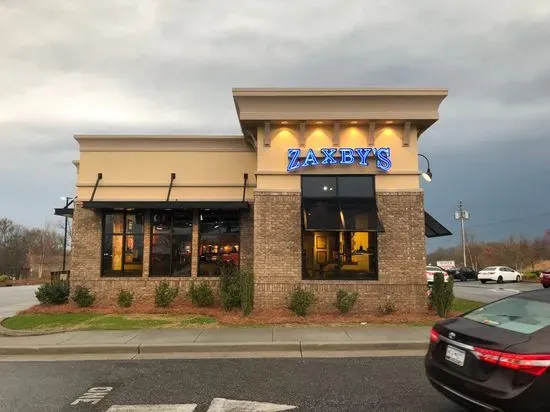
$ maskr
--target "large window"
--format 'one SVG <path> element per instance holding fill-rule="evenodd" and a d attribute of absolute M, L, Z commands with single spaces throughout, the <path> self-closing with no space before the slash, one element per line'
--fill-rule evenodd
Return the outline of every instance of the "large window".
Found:
<path fill-rule="evenodd" d="M 103 220 L 102 263 L 102 276 L 141 276 L 143 268 L 143 214 L 130 212 L 105 212 Z"/>
<path fill-rule="evenodd" d="M 191 276 L 191 265 L 192 229 L 193 225 L 192 212 L 173 214 L 169 212 L 153 212 L 151 218 L 151 228 L 152 232 L 151 241 L 151 253 L 150 276 Z"/>
<path fill-rule="evenodd" d="M 226 264 L 239 265 L 240 247 L 240 215 L 239 211 L 227 211 L 201 210 L 199 217 L 199 231 L 200 235 L 199 258 L 199 263 L 198 276 L 219 276 L 222 264 Z"/>
<path fill-rule="evenodd" d="M 302 266 L 303 279 L 377 279 L 377 232 L 382 231 L 382 225 L 378 217 L 374 185 L 374 176 L 365 175 L 361 176 L 302 176 Z"/>

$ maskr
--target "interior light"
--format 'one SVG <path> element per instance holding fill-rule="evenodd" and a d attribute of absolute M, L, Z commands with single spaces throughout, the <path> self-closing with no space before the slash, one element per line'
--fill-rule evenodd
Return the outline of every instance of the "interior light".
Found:
<path fill-rule="evenodd" d="M 316 121 L 315 124 L 317 125 L 321 125 L 324 123 L 321 121 Z"/>
<path fill-rule="evenodd" d="M 281 124 L 283 125 L 287 125 L 288 123 L 288 121 L 282 121 Z"/>
<path fill-rule="evenodd" d="M 324 191 L 327 191 L 328 189 L 327 185 L 326 187 L 325 185 L 323 188 Z"/>
<path fill-rule="evenodd" d="M 391 121 L 386 121 L 385 124 L 392 124 L 395 122 Z"/>
<path fill-rule="evenodd" d="M 354 125 L 358 124 L 358 121 L 351 121 L 350 124 Z"/>

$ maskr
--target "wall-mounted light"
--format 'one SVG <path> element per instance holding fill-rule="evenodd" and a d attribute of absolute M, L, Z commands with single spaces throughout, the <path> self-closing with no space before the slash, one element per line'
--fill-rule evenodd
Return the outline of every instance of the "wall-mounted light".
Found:
<path fill-rule="evenodd" d="M 422 176 L 427 182 L 431 182 L 432 180 L 432 173 L 430 169 L 429 159 L 424 155 L 419 153 L 418 156 L 420 156 L 424 158 L 427 161 L 428 167 L 426 172 L 422 172 Z"/>

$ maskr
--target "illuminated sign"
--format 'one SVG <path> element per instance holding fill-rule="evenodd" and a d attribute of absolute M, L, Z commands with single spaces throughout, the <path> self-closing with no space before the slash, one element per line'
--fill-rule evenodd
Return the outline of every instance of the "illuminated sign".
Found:
<path fill-rule="evenodd" d="M 297 148 L 292 148 L 288 150 L 288 156 L 289 160 L 287 168 L 287 171 L 293 171 L 301 168 L 326 165 L 332 165 L 336 164 L 349 165 L 357 163 L 362 166 L 369 166 L 368 157 L 376 158 L 376 167 L 381 170 L 385 171 L 389 171 L 392 165 L 390 157 L 390 148 L 385 148 L 324 148 L 320 149 L 321 154 L 316 154 L 313 149 L 309 148 L 304 159 L 300 158 L 301 150 Z"/>

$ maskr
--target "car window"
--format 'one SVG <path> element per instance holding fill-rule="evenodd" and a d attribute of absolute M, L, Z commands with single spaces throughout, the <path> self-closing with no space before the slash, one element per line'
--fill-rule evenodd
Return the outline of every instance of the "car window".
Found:
<path fill-rule="evenodd" d="M 490 326 L 509 330 L 525 334 L 531 334 L 543 328 L 550 326 L 550 303 L 529 299 L 514 297 L 510 297 L 487 305 L 477 309 L 463 316 L 464 318 Z"/>
<path fill-rule="evenodd" d="M 488 267 L 484 269 L 482 270 L 484 271 L 494 271 L 498 269 L 497 267 Z"/>

